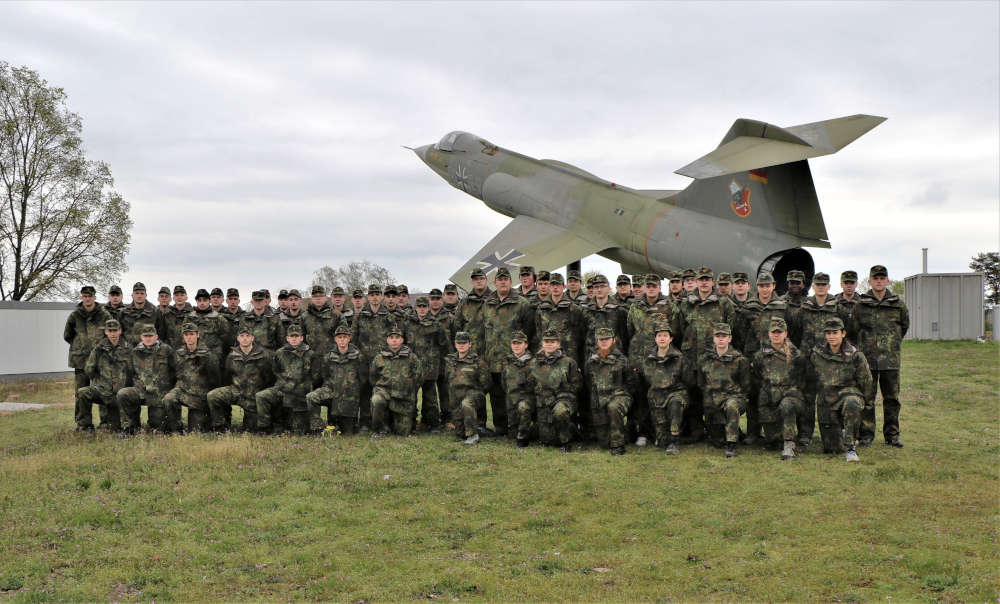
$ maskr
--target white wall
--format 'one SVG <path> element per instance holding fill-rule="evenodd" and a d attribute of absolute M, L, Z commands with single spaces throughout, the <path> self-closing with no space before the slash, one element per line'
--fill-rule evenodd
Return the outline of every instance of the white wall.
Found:
<path fill-rule="evenodd" d="M 38 303 L 0 302 L 0 375 L 47 373 L 72 371 L 68 364 L 69 345 L 63 341 L 63 331 L 66 319 L 76 306 L 71 303 Z"/>

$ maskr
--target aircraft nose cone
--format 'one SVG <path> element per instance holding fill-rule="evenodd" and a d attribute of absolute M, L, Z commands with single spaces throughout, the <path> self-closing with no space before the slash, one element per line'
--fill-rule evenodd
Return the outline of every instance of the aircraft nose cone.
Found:
<path fill-rule="evenodd" d="M 424 145 L 413 149 L 413 151 L 423 162 L 427 163 L 427 152 L 431 145 Z"/>

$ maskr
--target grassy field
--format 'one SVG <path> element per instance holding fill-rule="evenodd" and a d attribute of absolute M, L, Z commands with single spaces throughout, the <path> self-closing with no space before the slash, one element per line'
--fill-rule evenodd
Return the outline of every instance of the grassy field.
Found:
<path fill-rule="evenodd" d="M 744 451 L 732 461 L 708 446 L 686 447 L 677 458 L 649 448 L 616 458 L 593 448 L 566 455 L 540 446 L 522 450 L 492 438 L 471 449 L 449 437 L 425 435 L 404 439 L 206 436 L 116 438 L 107 434 L 88 439 L 73 433 L 72 407 L 0 415 L 0 601 L 92 600 L 321 600 L 366 601 L 429 599 L 563 600 L 996 601 L 1000 593 L 998 473 L 1000 454 L 1000 350 L 995 344 L 907 342 L 904 346 L 902 437 L 907 447 L 898 451 L 880 443 L 860 451 L 861 465 L 822 455 L 816 442 L 798 461 L 781 462 L 776 452 Z M 70 402 L 69 385 L 0 385 L 0 400 Z"/>

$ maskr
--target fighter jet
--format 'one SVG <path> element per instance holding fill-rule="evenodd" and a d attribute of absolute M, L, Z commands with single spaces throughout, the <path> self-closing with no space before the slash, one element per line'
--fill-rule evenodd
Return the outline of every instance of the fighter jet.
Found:
<path fill-rule="evenodd" d="M 465 288 L 472 268 L 481 267 L 488 275 L 504 265 L 514 272 L 523 264 L 542 270 L 553 270 L 595 253 L 620 263 L 624 274 L 668 273 L 686 267 L 710 266 L 719 270 L 747 272 L 751 277 L 767 270 L 774 275 L 779 291 L 785 292 L 787 271 L 802 269 L 810 282 L 815 268 L 811 254 L 803 247 L 830 248 L 830 244 L 807 159 L 835 153 L 884 121 L 883 116 L 855 115 L 783 128 L 752 119 L 737 119 L 716 149 L 675 172 L 695 179 L 684 190 L 638 190 L 604 179 L 568 163 L 549 159 L 536 159 L 496 145 L 477 135 L 460 131 L 449 132 L 437 143 L 412 149 L 425 164 L 454 187 L 465 192 L 513 220 L 449 278 Z"/>

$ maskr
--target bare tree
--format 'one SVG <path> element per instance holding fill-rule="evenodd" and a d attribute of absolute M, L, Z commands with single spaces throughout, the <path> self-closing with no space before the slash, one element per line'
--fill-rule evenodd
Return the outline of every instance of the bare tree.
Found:
<path fill-rule="evenodd" d="M 128 251 L 132 224 L 129 204 L 113 188 L 113 179 L 107 163 L 86 160 L 81 136 L 82 119 L 66 107 L 66 94 L 61 88 L 51 87 L 33 70 L 0 62 L 0 226 L 0 299 L 31 300 L 40 297 L 74 298 L 77 284 L 91 284 L 103 289 L 127 269 L 125 258 Z"/>
<path fill-rule="evenodd" d="M 328 292 L 335 286 L 342 286 L 349 294 L 351 290 L 360 288 L 366 291 L 369 284 L 377 284 L 383 287 L 396 283 L 389 270 L 366 260 L 352 262 L 335 269 L 327 265 L 314 272 L 313 284 L 323 285 Z"/>

